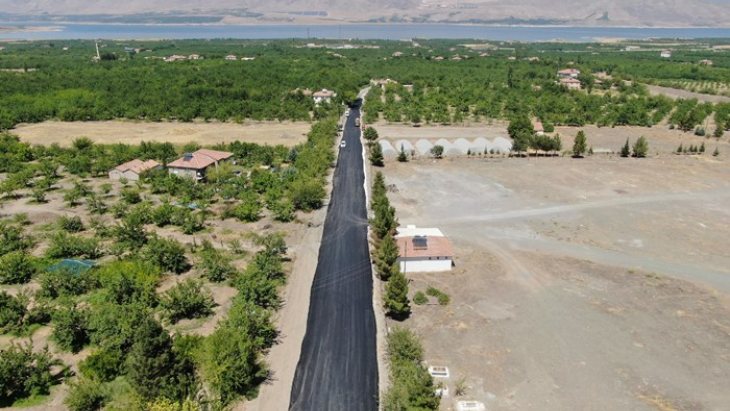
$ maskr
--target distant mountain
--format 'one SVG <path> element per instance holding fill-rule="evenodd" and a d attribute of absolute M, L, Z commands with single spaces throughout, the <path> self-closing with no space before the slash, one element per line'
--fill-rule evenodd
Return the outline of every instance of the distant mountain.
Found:
<path fill-rule="evenodd" d="M 234 23 L 259 22 L 327 23 L 348 22 L 449 22 L 454 23 L 572 25 L 603 26 L 692 27 L 730 27 L 730 5 L 708 0 L 614 0 L 610 1 L 588 0 L 474 0 L 467 2 L 451 0 L 142 0 L 2 0 L 4 6 L 0 12 L 0 19 L 29 19 L 51 21 L 101 21 L 162 23 L 171 22 L 213 22 Z"/>

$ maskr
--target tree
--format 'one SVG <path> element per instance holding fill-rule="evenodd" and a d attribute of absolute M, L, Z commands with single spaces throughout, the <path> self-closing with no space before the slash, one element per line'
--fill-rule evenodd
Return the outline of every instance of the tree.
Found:
<path fill-rule="evenodd" d="M 46 347 L 39 351 L 34 351 L 31 343 L 24 346 L 14 344 L 5 349 L 0 349 L 0 404 L 11 404 L 14 400 L 36 395 L 45 395 L 49 394 L 51 386 L 59 381 L 58 374 L 52 374 L 53 368 L 63 365 L 61 361 L 53 358 Z"/>
<path fill-rule="evenodd" d="M 633 157 L 639 158 L 643 158 L 647 156 L 648 150 L 648 143 L 645 137 L 641 136 L 633 145 Z"/>
<path fill-rule="evenodd" d="M 64 404 L 68 407 L 70 411 L 96 411 L 102 408 L 109 399 L 109 394 L 100 381 L 83 378 L 70 383 L 68 396 L 64 400 Z"/>
<path fill-rule="evenodd" d="M 716 146 L 716 148 L 713 153 L 714 158 L 715 157 L 719 156 L 719 150 Z"/>
<path fill-rule="evenodd" d="M 127 358 L 126 363 L 127 377 L 130 383 L 137 393 L 145 399 L 153 399 L 165 393 L 165 389 L 169 386 L 175 364 L 175 360 L 172 351 L 172 340 L 166 331 L 153 318 L 147 318 L 135 331 L 135 341 Z"/>
<path fill-rule="evenodd" d="M 705 144 L 703 141 L 699 149 L 699 153 L 705 153 L 706 149 Z"/>
<path fill-rule="evenodd" d="M 437 159 L 441 159 L 443 156 L 444 151 L 444 147 L 440 145 L 435 145 L 431 148 L 430 153 L 433 157 Z"/>
<path fill-rule="evenodd" d="M 587 149 L 587 140 L 584 131 L 580 130 L 577 134 L 574 140 L 573 150 L 573 158 L 582 158 L 585 153 Z"/>
<path fill-rule="evenodd" d="M 377 143 L 370 144 L 370 152 L 369 159 L 372 165 L 380 167 L 384 166 L 384 157 L 381 145 Z"/>
<path fill-rule="evenodd" d="M 620 152 L 621 157 L 629 157 L 631 153 L 629 140 L 627 137 L 627 139 L 624 146 L 622 148 Z"/>
<path fill-rule="evenodd" d="M 370 126 L 368 127 L 367 127 L 363 133 L 363 137 L 367 140 L 369 141 L 373 141 L 373 142 L 379 138 L 379 135 L 377 131 L 374 127 Z"/>
<path fill-rule="evenodd" d="M 393 271 L 387 284 L 384 297 L 384 305 L 387 313 L 394 319 L 405 319 L 410 313 L 410 302 L 408 298 L 408 281 L 403 273 L 396 267 Z"/>
<path fill-rule="evenodd" d="M 151 262 L 159 267 L 164 271 L 169 271 L 178 274 L 185 272 L 190 268 L 190 263 L 185 255 L 185 251 L 182 245 L 176 240 L 172 238 L 164 239 L 154 235 L 148 241 L 141 252 L 142 257 L 144 261 Z"/>
<path fill-rule="evenodd" d="M 30 281 L 33 276 L 37 273 L 38 269 L 35 258 L 26 251 L 15 251 L 0 257 L 0 284 L 24 284 Z"/>
<path fill-rule="evenodd" d="M 215 304 L 212 296 L 208 290 L 204 289 L 202 283 L 190 279 L 177 285 L 165 292 L 161 301 L 161 305 L 167 317 L 173 324 L 182 319 L 202 318 L 212 314 Z"/>
<path fill-rule="evenodd" d="M 388 233 L 382 240 L 376 252 L 375 258 L 376 270 L 381 280 L 388 281 L 394 271 L 397 270 L 397 259 L 399 255 L 399 248 L 392 234 Z"/>
<path fill-rule="evenodd" d="M 535 132 L 534 127 L 527 115 L 523 114 L 519 114 L 511 117 L 508 127 L 508 134 L 513 140 L 522 135 L 527 135 L 532 136 Z"/>
<path fill-rule="evenodd" d="M 398 161 L 401 162 L 408 162 L 408 157 L 403 145 L 401 145 L 401 149 L 397 158 Z"/>
<path fill-rule="evenodd" d="M 562 140 L 559 134 L 555 134 L 557 135 L 553 136 L 552 143 L 552 150 L 557 153 L 561 151 L 563 147 L 563 145 Z"/>
<path fill-rule="evenodd" d="M 88 331 L 88 311 L 77 308 L 74 304 L 72 306 L 56 310 L 52 317 L 54 327 L 52 337 L 61 349 L 74 353 L 78 353 L 89 340 Z"/>

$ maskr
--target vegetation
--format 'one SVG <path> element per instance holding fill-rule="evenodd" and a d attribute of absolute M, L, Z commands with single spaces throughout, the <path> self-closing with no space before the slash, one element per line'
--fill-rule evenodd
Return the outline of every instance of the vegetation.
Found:
<path fill-rule="evenodd" d="M 404 319 L 411 313 L 410 303 L 408 296 L 408 281 L 403 273 L 397 268 L 396 268 L 391 275 L 386 285 L 384 297 L 384 304 L 387 314 L 396 319 Z"/>
<path fill-rule="evenodd" d="M 450 302 L 450 296 L 447 294 L 431 286 L 429 286 L 426 292 L 426 294 L 431 296 L 436 297 L 440 305 L 448 305 Z"/>
<path fill-rule="evenodd" d="M 390 367 L 391 379 L 392 384 L 383 397 L 381 403 L 385 411 L 414 410 L 439 410 L 440 399 L 435 395 L 433 379 L 422 364 L 423 358 L 423 348 L 416 335 L 412 331 L 405 328 L 396 327 L 387 336 L 387 345 L 386 350 Z"/>
<path fill-rule="evenodd" d="M 215 304 L 212 296 L 209 291 L 205 290 L 200 282 L 190 279 L 177 285 L 166 292 L 163 296 L 161 302 L 161 306 L 165 312 L 168 319 L 173 323 L 185 318 L 190 319 L 204 317 L 212 314 Z"/>
<path fill-rule="evenodd" d="M 5 406 L 11 405 L 13 401 L 32 396 L 48 394 L 52 385 L 57 384 L 64 377 L 65 369 L 60 372 L 53 370 L 63 364 L 58 360 L 53 359 L 47 348 L 35 353 L 31 345 L 22 346 L 18 345 L 13 345 L 8 348 L 0 350 L 0 398 L 0 405 Z"/>
<path fill-rule="evenodd" d="M 573 153 L 573 157 L 580 158 L 586 153 L 587 147 L 587 140 L 584 131 L 580 130 L 575 137 L 572 151 Z"/>
<path fill-rule="evenodd" d="M 419 291 L 414 295 L 413 302 L 417 305 L 424 305 L 424 304 L 428 303 L 428 298 L 424 292 L 423 291 Z"/>
<path fill-rule="evenodd" d="M 648 150 L 648 143 L 645 137 L 641 136 L 636 141 L 633 146 L 633 157 L 642 158 L 646 157 Z M 700 152 L 704 152 L 704 142 L 702 148 Z"/>

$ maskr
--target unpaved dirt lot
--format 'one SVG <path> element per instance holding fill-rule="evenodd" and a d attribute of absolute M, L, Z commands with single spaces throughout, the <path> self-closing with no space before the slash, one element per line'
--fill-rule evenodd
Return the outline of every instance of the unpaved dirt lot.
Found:
<path fill-rule="evenodd" d="M 468 387 L 464 399 L 482 400 L 490 411 L 558 411 L 569 410 L 622 411 L 727 411 L 730 398 L 730 255 L 727 247 L 730 237 L 730 161 L 723 157 L 687 157 L 662 154 L 641 160 L 596 155 L 585 159 L 557 158 L 417 160 L 407 163 L 387 162 L 384 172 L 401 225 L 437 226 L 452 240 L 457 257 L 452 273 L 409 274 L 411 295 L 432 285 L 451 295 L 451 304 L 415 306 L 413 315 L 404 323 L 422 335 L 429 364 L 449 366 L 452 378 L 444 381 L 454 395 L 455 380 L 464 377 Z M 675 147 L 670 136 L 656 142 L 650 137 L 650 147 Z M 596 143 L 624 142 L 626 137 L 596 137 Z M 442 409 L 453 409 L 453 397 L 442 400 Z"/>
<path fill-rule="evenodd" d="M 55 143 L 69 147 L 75 138 L 87 137 L 97 143 L 112 144 L 118 143 L 137 144 L 143 141 L 169 142 L 175 144 L 183 144 L 193 141 L 203 145 L 210 145 L 218 143 L 229 143 L 235 141 L 243 141 L 260 144 L 294 146 L 306 140 L 306 133 L 311 129 L 311 124 L 302 122 L 296 123 L 288 123 L 268 122 L 239 124 L 214 122 L 206 123 L 202 122 L 188 123 L 164 122 L 157 123 L 122 121 L 84 122 L 67 122 L 49 121 L 44 123 L 19 125 L 12 131 L 28 143 L 49 145 Z"/>

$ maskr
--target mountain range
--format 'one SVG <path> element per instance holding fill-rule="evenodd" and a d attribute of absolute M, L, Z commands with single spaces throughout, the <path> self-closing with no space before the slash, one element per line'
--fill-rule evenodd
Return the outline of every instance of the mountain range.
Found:
<path fill-rule="evenodd" d="M 609 1 L 587 0 L 365 0 L 130 0 L 123 1 L 111 0 L 3 0 L 3 7 L 0 11 L 0 19 L 48 21 L 129 22 L 161 23 L 170 22 L 248 23 L 283 22 L 315 24 L 358 22 L 513 24 L 605 26 L 660 27 L 730 27 L 730 5 L 727 0 L 617 0 Z"/>

